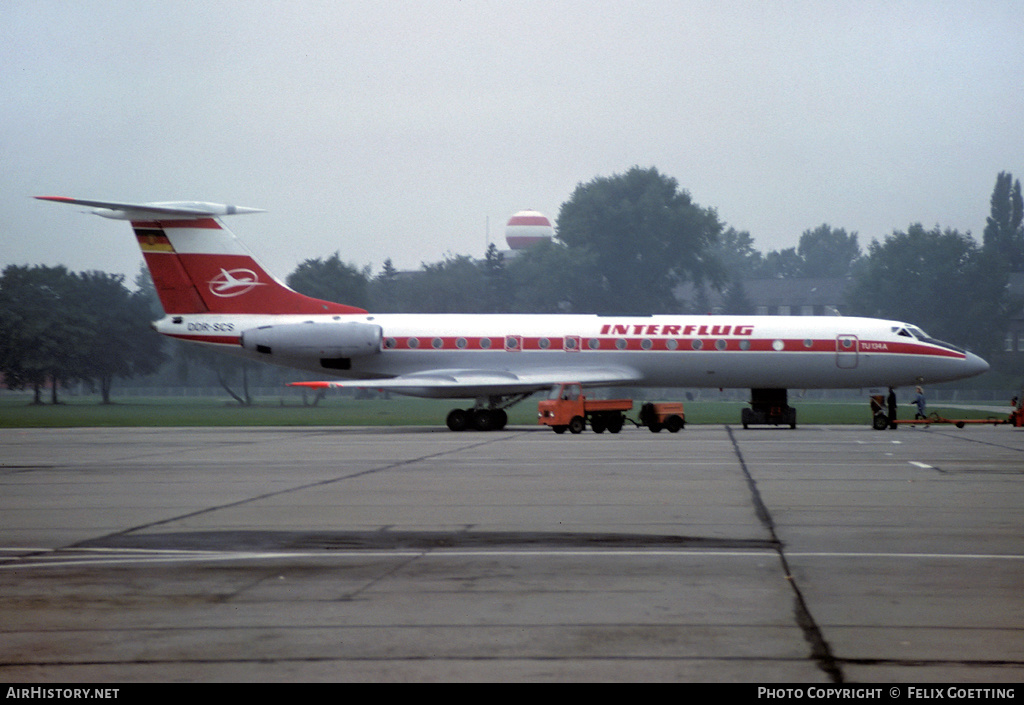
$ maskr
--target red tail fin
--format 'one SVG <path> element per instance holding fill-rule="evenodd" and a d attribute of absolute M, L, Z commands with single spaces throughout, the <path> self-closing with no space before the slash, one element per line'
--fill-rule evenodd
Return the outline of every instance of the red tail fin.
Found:
<path fill-rule="evenodd" d="M 131 221 L 166 314 L 211 313 L 334 314 L 367 313 L 364 309 L 307 297 L 291 289 L 268 273 L 255 258 L 215 216 L 261 212 L 257 209 L 202 202 L 126 203 L 85 200 L 62 197 L 36 197 L 42 200 L 95 207 L 94 213 L 105 217 Z"/>
<path fill-rule="evenodd" d="M 290 313 L 303 314 L 326 313 L 366 313 L 363 309 L 311 298 L 294 291 L 268 273 L 234 236 L 214 217 L 187 220 L 132 221 L 132 225 L 166 314 L 201 313 Z"/>

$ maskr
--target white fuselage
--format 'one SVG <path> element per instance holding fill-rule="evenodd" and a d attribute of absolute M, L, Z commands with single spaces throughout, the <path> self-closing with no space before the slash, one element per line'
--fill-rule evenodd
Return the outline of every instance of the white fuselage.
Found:
<path fill-rule="evenodd" d="M 458 314 L 375 314 L 317 315 L 194 314 L 165 317 L 155 325 L 159 332 L 178 338 L 211 344 L 267 362 L 348 379 L 390 378 L 424 371 L 481 369 L 522 374 L 555 372 L 567 382 L 593 369 L 621 371 L 619 384 L 652 387 L 759 388 L 855 388 L 933 383 L 973 376 L 989 368 L 981 358 L 929 338 L 898 321 L 848 317 L 664 315 L 642 317 L 578 315 Z M 242 349 L 239 340 L 243 332 L 261 327 L 306 323 L 319 326 L 353 322 L 380 326 L 380 349 L 351 358 L 348 369 L 329 369 L 316 354 L 279 356 Z M 457 391 L 423 389 L 422 396 L 473 397 L 479 391 L 462 387 Z"/>

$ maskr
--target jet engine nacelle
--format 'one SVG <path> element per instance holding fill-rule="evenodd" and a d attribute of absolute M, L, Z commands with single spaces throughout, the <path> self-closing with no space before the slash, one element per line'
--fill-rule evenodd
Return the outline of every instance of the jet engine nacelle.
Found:
<path fill-rule="evenodd" d="M 378 325 L 357 322 L 337 323 L 309 323 L 270 325 L 244 331 L 241 336 L 241 344 L 245 349 L 269 355 L 298 358 L 339 359 L 363 356 L 379 353 L 381 348 L 382 330 Z"/>

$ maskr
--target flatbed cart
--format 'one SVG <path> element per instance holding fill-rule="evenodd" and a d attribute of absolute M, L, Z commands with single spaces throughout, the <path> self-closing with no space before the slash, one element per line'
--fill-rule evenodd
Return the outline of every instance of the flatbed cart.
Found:
<path fill-rule="evenodd" d="M 924 418 L 897 420 L 890 421 L 884 407 L 884 398 L 880 395 L 872 395 L 871 400 L 871 407 L 873 414 L 872 427 L 876 430 L 885 430 L 892 425 L 922 425 L 945 424 L 954 425 L 958 428 L 963 428 L 967 425 L 1011 425 L 1015 427 L 1024 427 L 1024 401 L 1019 397 L 1015 397 L 1013 401 L 1013 409 L 1007 418 L 990 417 L 985 419 L 951 419 L 943 417 L 934 412 Z"/>

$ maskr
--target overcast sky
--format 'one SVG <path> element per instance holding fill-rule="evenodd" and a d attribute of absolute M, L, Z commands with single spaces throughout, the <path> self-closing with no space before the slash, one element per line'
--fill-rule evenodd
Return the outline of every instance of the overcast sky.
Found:
<path fill-rule="evenodd" d="M 136 274 L 142 261 L 126 223 L 81 214 L 84 209 L 34 201 L 35 194 L 132 201 L 205 200 L 268 209 L 268 213 L 228 219 L 227 224 L 281 278 L 303 260 L 339 252 L 343 260 L 378 271 L 388 256 L 403 270 L 453 254 L 482 255 L 489 239 L 504 248 L 504 222 L 519 209 L 538 209 L 554 220 L 576 185 L 640 165 L 675 178 L 700 206 L 715 208 L 725 224 L 750 232 L 761 251 L 795 246 L 802 232 L 824 223 L 858 232 L 862 246 L 915 222 L 970 231 L 980 239 L 997 173 L 1024 174 L 1024 6 L 1017 0 L 870 2 L 715 0 L 548 1 L 510 0 L 195 0 L 3 0 L 0 20 L 0 264 L 46 264 Z"/>

